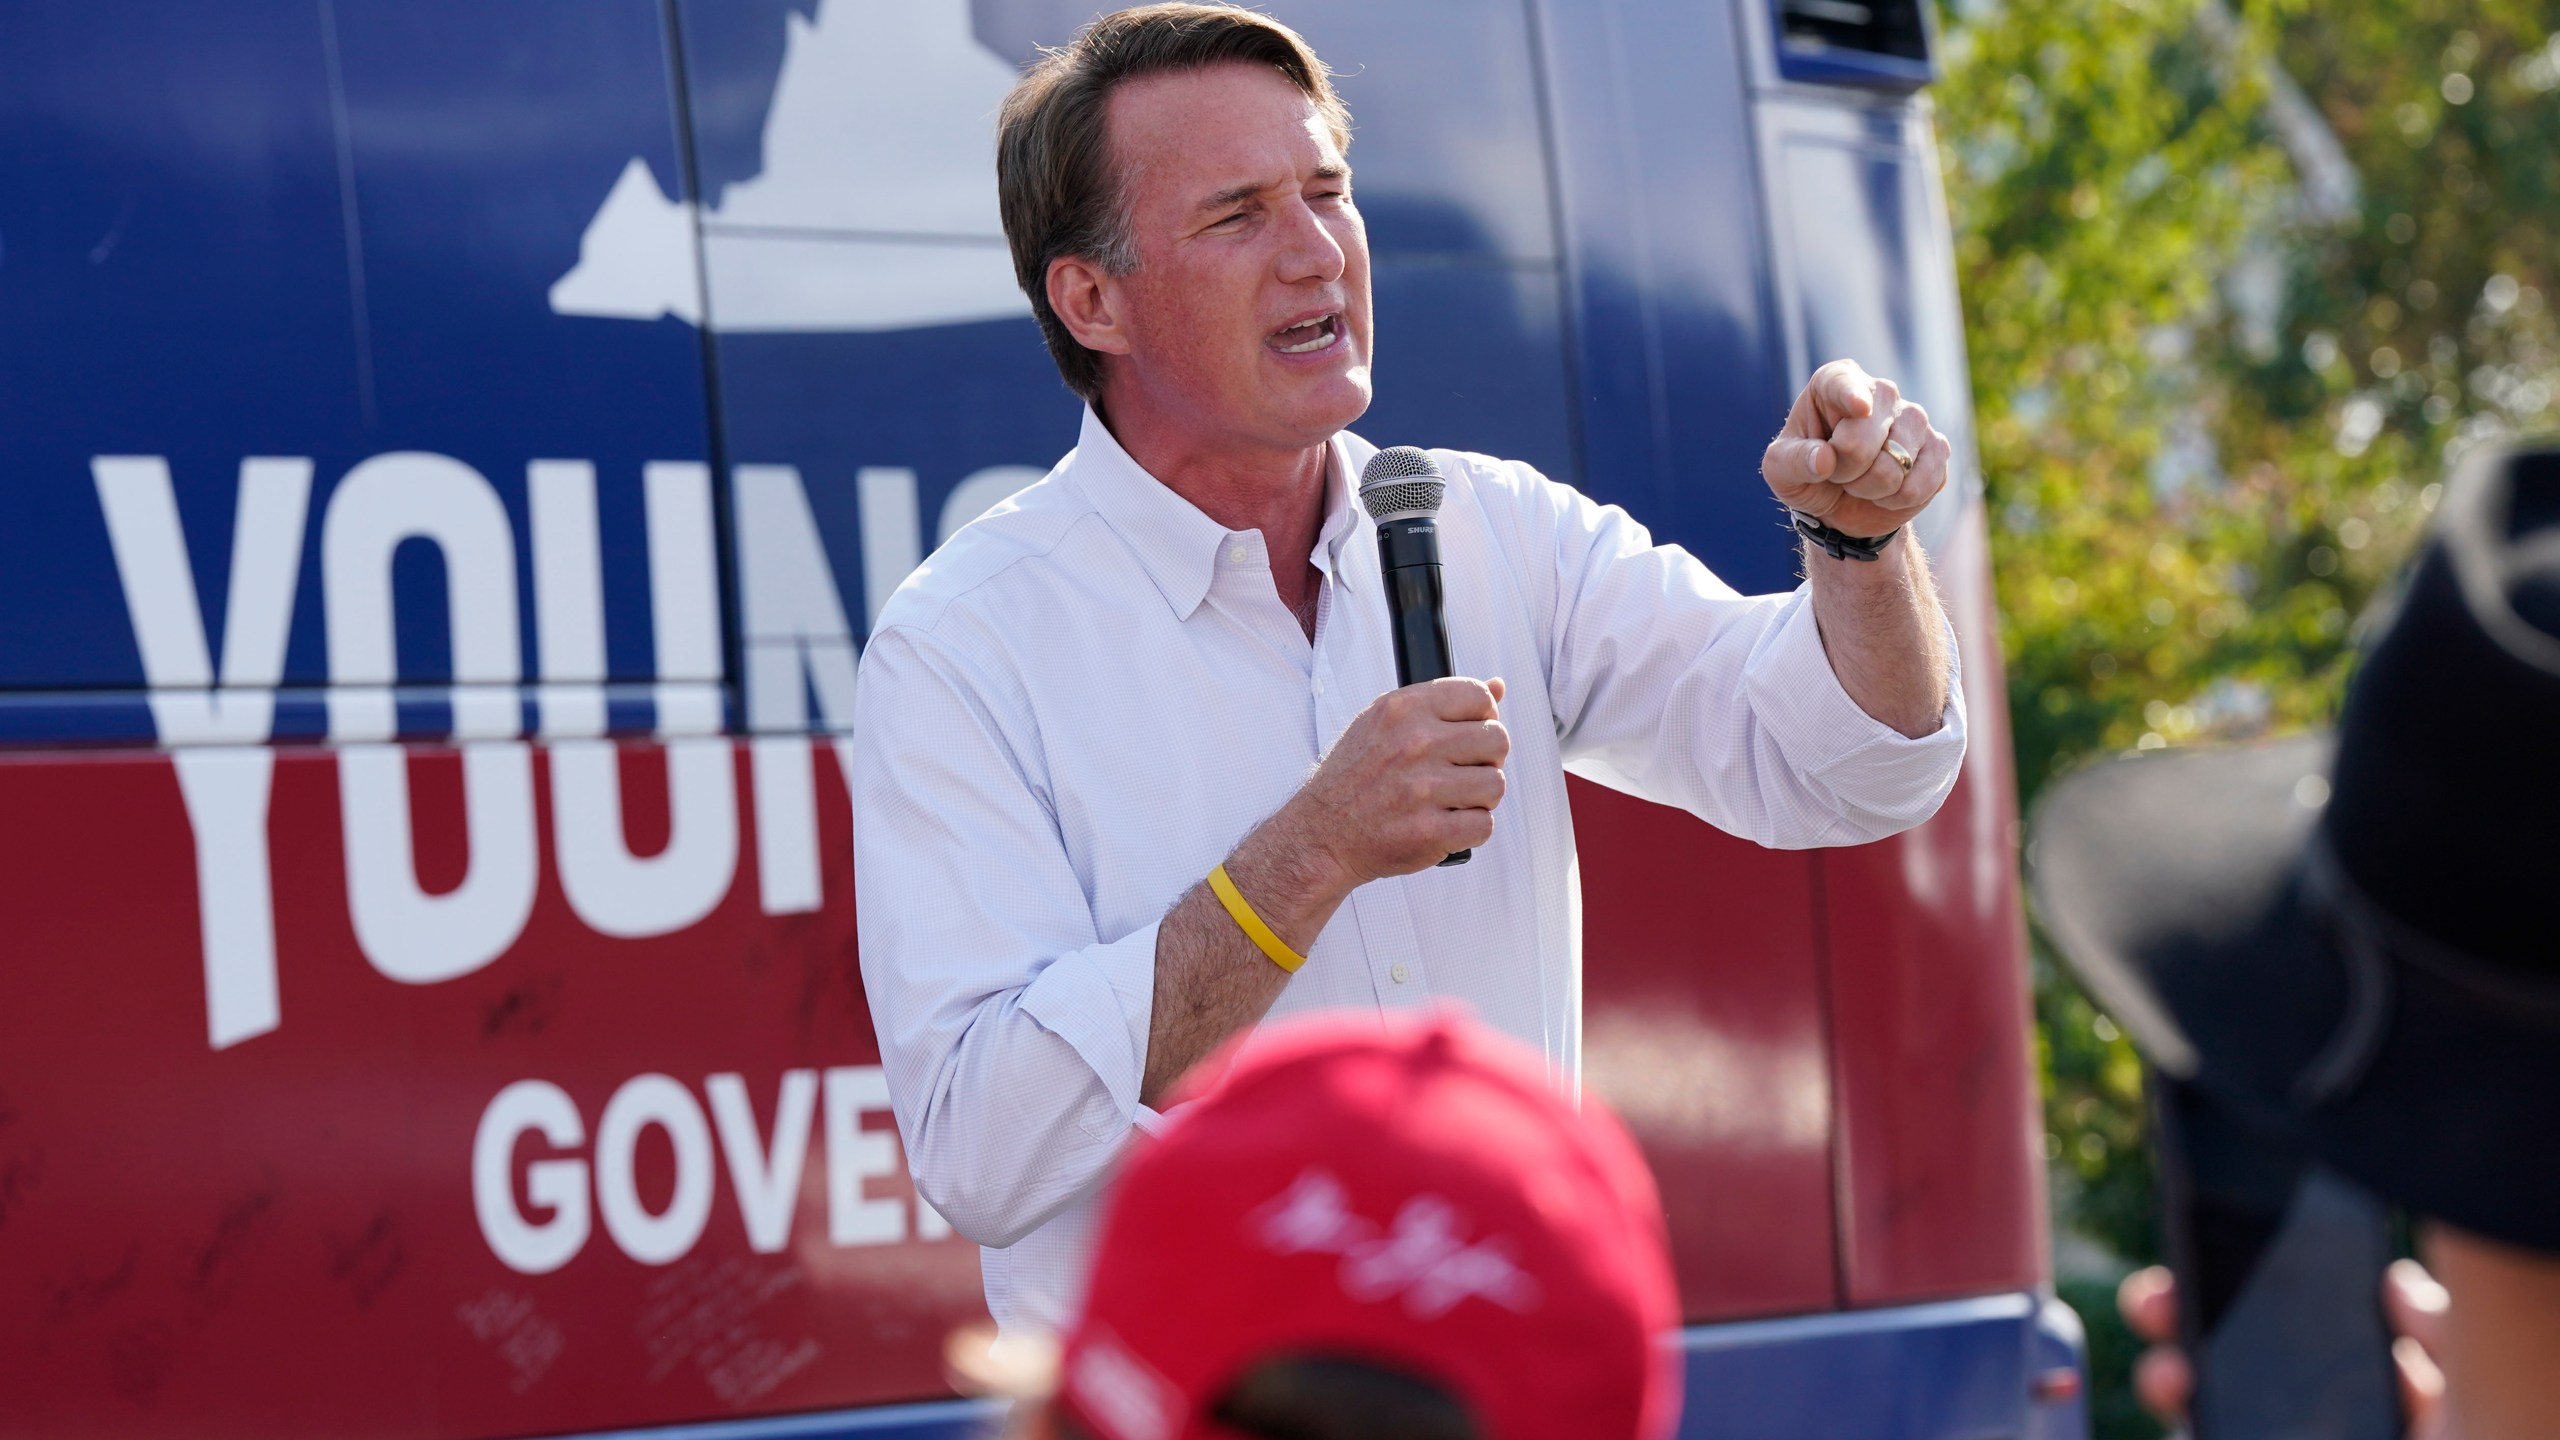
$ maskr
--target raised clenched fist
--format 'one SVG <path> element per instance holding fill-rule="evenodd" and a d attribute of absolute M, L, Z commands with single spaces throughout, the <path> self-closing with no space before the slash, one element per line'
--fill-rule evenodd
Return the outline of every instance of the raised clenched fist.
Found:
<path fill-rule="evenodd" d="M 1869 375 L 1853 361 L 1837 360 L 1818 368 L 1796 400 L 1783 429 L 1764 451 L 1763 476 L 1781 502 L 1852 537 L 1872 537 L 1902 527 L 1944 488 L 1948 478 L 1951 444 L 1934 428 L 1922 407 L 1903 398 L 1896 383 Z"/>

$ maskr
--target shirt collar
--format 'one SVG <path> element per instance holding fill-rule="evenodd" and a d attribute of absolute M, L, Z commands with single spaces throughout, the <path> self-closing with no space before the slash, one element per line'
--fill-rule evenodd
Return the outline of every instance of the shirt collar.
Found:
<path fill-rule="evenodd" d="M 1328 491 L 1326 517 L 1319 532 L 1314 562 L 1325 574 L 1339 576 L 1340 558 L 1345 541 L 1359 533 L 1366 522 L 1366 514 L 1353 499 L 1353 480 L 1375 454 L 1377 448 L 1347 430 L 1337 433 L 1330 443 L 1332 454 L 1327 480 Z"/>
<path fill-rule="evenodd" d="M 1220 550 L 1231 533 L 1132 459 L 1090 405 L 1085 409 L 1071 470 L 1088 499 L 1129 546 L 1176 616 L 1187 620 L 1205 598 L 1214 579 Z M 1358 529 L 1360 516 L 1351 501 L 1349 477 L 1375 448 L 1346 431 L 1329 441 L 1326 512 L 1313 559 L 1320 569 L 1333 573 L 1343 541 Z"/>

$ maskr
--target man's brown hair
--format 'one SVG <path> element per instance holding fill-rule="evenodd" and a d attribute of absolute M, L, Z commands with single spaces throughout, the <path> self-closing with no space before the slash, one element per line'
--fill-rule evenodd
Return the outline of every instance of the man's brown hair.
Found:
<path fill-rule="evenodd" d="M 1108 131 L 1108 103 L 1113 89 L 1128 79 L 1234 62 L 1271 65 L 1306 95 L 1324 118 L 1338 146 L 1349 144 L 1349 114 L 1331 86 L 1330 71 L 1294 31 L 1267 16 L 1225 4 L 1165 3 L 1128 8 L 1096 19 L 1061 49 L 1046 51 L 1008 95 L 998 123 L 997 168 L 1002 220 L 1017 274 L 1067 386 L 1089 402 L 1098 399 L 1102 378 L 1101 356 L 1079 344 L 1060 322 L 1046 296 L 1046 275 L 1055 259 L 1086 258 L 1113 275 L 1127 274 L 1136 260 L 1128 223 L 1124 174 L 1113 162 Z"/>

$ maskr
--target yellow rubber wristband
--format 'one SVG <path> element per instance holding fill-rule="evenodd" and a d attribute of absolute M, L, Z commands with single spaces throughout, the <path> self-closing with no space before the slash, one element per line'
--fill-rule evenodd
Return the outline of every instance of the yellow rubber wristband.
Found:
<path fill-rule="evenodd" d="M 1305 957 L 1292 949 L 1259 917 L 1241 893 L 1220 863 L 1206 876 L 1210 887 L 1241 930 L 1276 964 L 1285 971 L 1295 973 L 1305 962 Z"/>

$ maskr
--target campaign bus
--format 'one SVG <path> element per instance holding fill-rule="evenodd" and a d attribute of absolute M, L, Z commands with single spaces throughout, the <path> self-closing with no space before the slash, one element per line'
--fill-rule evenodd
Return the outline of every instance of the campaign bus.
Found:
<path fill-rule="evenodd" d="M 1094 14 L 1092 0 L 13 0 L 0 15 L 0 1432 L 19 1435 L 497 1438 L 649 1429 L 701 1436 L 961 1436 L 992 1412 L 947 1388 L 944 1337 L 982 1314 L 977 1249 L 914 1194 L 858 971 L 845 749 L 863 637 L 890 593 L 945 536 L 1043 474 L 1074 442 L 1080 409 L 1045 355 L 997 225 L 991 117 L 1023 64 Z M 1374 262 L 1379 378 L 1364 437 L 1517 457 L 1630 512 L 1747 592 L 1795 584 L 1794 544 L 1755 469 L 1803 376 L 1835 356 L 1898 379 L 1956 441 L 1955 482 L 1917 521 L 1957 631 L 1973 742 L 1957 789 L 1928 825 L 1861 849 L 1775 853 L 1577 777 L 1587 1086 L 1625 1116 L 1659 1176 L 1683 1294 L 1688 1436 L 2049 1437 L 2082 1433 L 2075 1327 L 2051 1298 L 2005 714 L 1958 308 L 1929 108 L 1933 23 L 1911 0 L 1270 0 L 1340 73 Z"/>

